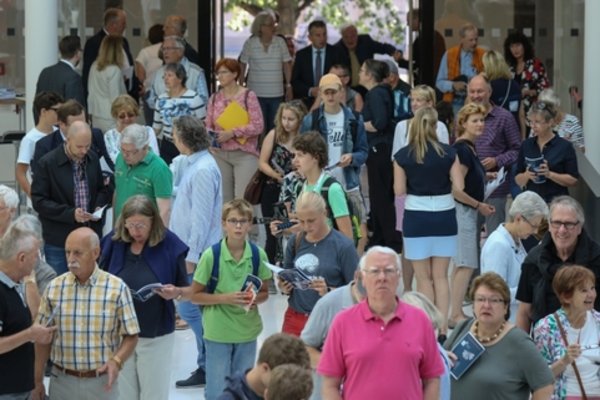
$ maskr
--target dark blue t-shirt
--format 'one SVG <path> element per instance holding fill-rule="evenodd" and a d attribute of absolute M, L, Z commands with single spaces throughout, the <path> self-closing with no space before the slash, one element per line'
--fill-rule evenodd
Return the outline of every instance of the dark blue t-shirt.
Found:
<path fill-rule="evenodd" d="M 429 143 L 422 165 L 416 162 L 414 153 L 410 145 L 404 147 L 399 150 L 394 157 L 399 166 L 403 168 L 405 172 L 407 181 L 407 194 L 422 196 L 430 196 L 450 194 L 452 190 L 452 186 L 450 178 L 450 169 L 456 158 L 456 151 L 448 145 L 439 142 L 439 144 L 443 150 L 442 156 L 438 155 L 434 147 Z"/>
<path fill-rule="evenodd" d="M 546 144 L 541 152 L 537 141 L 537 137 L 531 137 L 527 139 L 522 143 L 517 162 L 517 174 L 525 172 L 527 168 L 525 158 L 538 158 L 542 155 L 547 162 L 549 170 L 552 172 L 562 174 L 569 174 L 575 178 L 579 177 L 576 154 L 572 143 L 556 135 Z M 561 195 L 569 195 L 568 188 L 557 183 L 547 178 L 544 183 L 538 184 L 530 180 L 526 185 L 526 189 L 536 192 L 548 203 L 555 197 Z"/>
<path fill-rule="evenodd" d="M 468 170 L 464 180 L 464 192 L 476 200 L 480 202 L 484 200 L 485 170 L 475 152 L 473 143 L 464 139 L 460 139 L 453 144 L 453 147 L 456 151 L 460 163 L 465 166 Z"/>

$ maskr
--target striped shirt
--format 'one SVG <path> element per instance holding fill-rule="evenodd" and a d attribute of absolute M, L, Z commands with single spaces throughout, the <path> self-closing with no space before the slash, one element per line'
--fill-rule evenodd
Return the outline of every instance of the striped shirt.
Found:
<path fill-rule="evenodd" d="M 575 147 L 580 149 L 584 147 L 584 135 L 583 130 L 578 118 L 571 114 L 565 114 L 564 118 L 560 123 L 555 129 L 559 136 L 572 142 Z"/>
<path fill-rule="evenodd" d="M 476 152 L 481 161 L 488 157 L 494 157 L 497 165 L 496 171 L 502 167 L 507 171 L 509 166 L 516 161 L 521 145 L 520 131 L 513 116 L 509 111 L 497 106 L 491 106 L 490 110 L 485 118 L 485 122 L 484 133 L 475 141 Z M 506 197 L 509 192 L 509 180 L 507 179 L 489 196 L 492 198 Z"/>
<path fill-rule="evenodd" d="M 262 97 L 268 98 L 281 97 L 284 95 L 284 86 L 283 63 L 290 62 L 291 58 L 285 40 L 278 36 L 274 36 L 266 51 L 258 36 L 252 36 L 244 43 L 240 58 L 241 62 L 249 65 L 247 81 L 247 87 L 256 93 L 259 98 Z"/>
<path fill-rule="evenodd" d="M 184 57 L 179 63 L 185 68 L 187 77 L 185 86 L 190 89 L 196 92 L 204 105 L 208 101 L 209 93 L 204 70 Z M 164 76 L 165 67 L 164 65 L 157 70 L 151 87 L 148 94 L 146 101 L 150 108 L 154 109 L 156 101 L 160 95 L 166 92 L 163 76 Z"/>
<path fill-rule="evenodd" d="M 191 115 L 202 119 L 206 117 L 206 106 L 196 92 L 188 89 L 184 94 L 178 97 L 171 97 L 166 93 L 161 94 L 156 102 L 154 116 L 153 128 L 159 137 L 165 137 L 172 141 L 172 128 L 173 120 L 178 117 L 184 115 Z"/>
<path fill-rule="evenodd" d="M 110 360 L 119 347 L 124 335 L 136 335 L 140 331 L 130 292 L 124 282 L 119 278 L 101 270 L 96 266 L 87 283 L 81 284 L 71 272 L 60 275 L 49 283 L 42 298 L 36 322 L 46 325 L 55 308 L 60 307 L 51 325 L 59 326 L 52 344 L 50 358 L 54 363 L 64 368 L 80 371 L 96 370 Z"/>

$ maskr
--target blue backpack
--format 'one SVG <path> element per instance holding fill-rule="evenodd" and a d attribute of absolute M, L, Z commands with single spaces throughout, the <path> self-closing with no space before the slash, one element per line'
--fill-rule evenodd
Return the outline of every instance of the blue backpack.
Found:
<path fill-rule="evenodd" d="M 219 242 L 211 246 L 213 254 L 213 264 L 210 278 L 206 285 L 205 292 L 210 294 L 214 293 L 218 282 L 219 276 L 219 264 L 221 249 L 221 240 Z M 248 242 L 250 246 L 252 255 L 252 274 L 258 277 L 258 272 L 260 264 L 260 257 L 258 248 L 254 243 Z"/>

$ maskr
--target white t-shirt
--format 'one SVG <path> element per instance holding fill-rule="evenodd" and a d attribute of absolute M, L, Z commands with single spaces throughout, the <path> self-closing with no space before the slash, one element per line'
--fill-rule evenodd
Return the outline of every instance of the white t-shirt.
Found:
<path fill-rule="evenodd" d="M 393 142 L 392 152 L 391 156 L 393 162 L 394 159 L 394 155 L 402 148 L 408 144 L 408 133 L 409 127 L 408 123 L 413 119 L 409 119 L 407 120 L 402 120 L 396 125 Z M 449 144 L 449 134 L 447 129 L 444 123 L 437 121 L 436 131 L 439 142 L 446 144 Z"/>
<path fill-rule="evenodd" d="M 327 167 L 336 165 L 340 160 L 343 151 L 344 121 L 344 113 L 342 108 L 337 114 L 330 114 L 324 111 L 327 127 L 327 134 L 328 156 L 329 159 Z M 346 183 L 344 177 L 342 167 L 335 167 L 329 170 L 329 174 L 333 176 L 337 181 L 341 183 L 343 188 L 346 188 Z"/>
<path fill-rule="evenodd" d="M 585 349 L 585 345 L 597 345 L 600 337 L 600 331 L 594 318 L 591 311 L 587 311 L 585 326 L 580 329 L 575 329 L 571 327 L 566 327 L 567 337 L 569 344 L 579 342 L 583 349 L 582 354 L 576 360 L 576 364 L 580 374 L 587 396 L 600 396 L 600 380 L 598 375 L 599 367 L 591 361 L 588 357 L 594 357 L 596 360 L 600 355 L 600 351 L 598 348 L 590 349 Z M 565 371 L 567 396 L 581 396 L 581 391 L 573 368 L 570 364 Z"/>
<path fill-rule="evenodd" d="M 34 127 L 24 136 L 20 143 L 19 152 L 18 156 L 17 163 L 29 165 L 33 158 L 36 142 L 47 135 L 40 131 L 35 127 Z"/>
<path fill-rule="evenodd" d="M 143 83 L 144 85 L 145 91 L 149 91 L 152 85 L 153 80 L 157 70 L 163 65 L 163 61 L 159 57 L 159 51 L 162 44 L 161 42 L 148 46 L 141 49 L 135 61 L 139 63 L 144 67 L 146 74 L 146 78 Z"/>

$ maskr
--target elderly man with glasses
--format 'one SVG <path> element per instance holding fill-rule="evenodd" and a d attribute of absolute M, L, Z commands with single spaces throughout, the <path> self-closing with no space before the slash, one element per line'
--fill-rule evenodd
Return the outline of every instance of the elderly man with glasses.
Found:
<path fill-rule="evenodd" d="M 593 271 L 598 281 L 600 277 L 600 245 L 590 238 L 583 227 L 585 220 L 583 209 L 576 200 L 568 196 L 558 196 L 551 202 L 550 207 L 549 230 L 540 243 L 529 252 L 523 263 L 516 299 L 520 302 L 516 320 L 516 325 L 528 332 L 535 322 L 559 309 L 561 305 L 552 288 L 552 281 L 555 274 L 562 265 L 581 265 Z M 600 310 L 600 296 L 595 299 L 594 309 Z"/>
<path fill-rule="evenodd" d="M 164 225 L 168 227 L 171 208 L 171 199 L 173 183 L 172 172 L 162 158 L 154 152 L 149 150 L 150 137 L 147 128 L 138 124 L 133 124 L 128 126 L 123 130 L 120 145 L 120 152 L 117 156 L 115 164 L 115 181 L 114 222 L 119 216 L 124 204 L 131 196 L 139 194 L 149 197 L 157 206 Z"/>
<path fill-rule="evenodd" d="M 392 248 L 374 246 L 369 249 L 361 259 L 359 265 L 366 294 L 366 300 L 339 313 L 334 320 L 327 336 L 317 371 L 323 378 L 321 397 L 328 399 L 393 399 L 403 393 L 402 398 L 433 400 L 439 399 L 440 377 L 444 372 L 443 362 L 439 353 L 432 324 L 426 314 L 415 307 L 399 301 L 396 293 L 400 280 L 400 258 Z M 343 381 L 343 391 L 339 392 Z"/>

